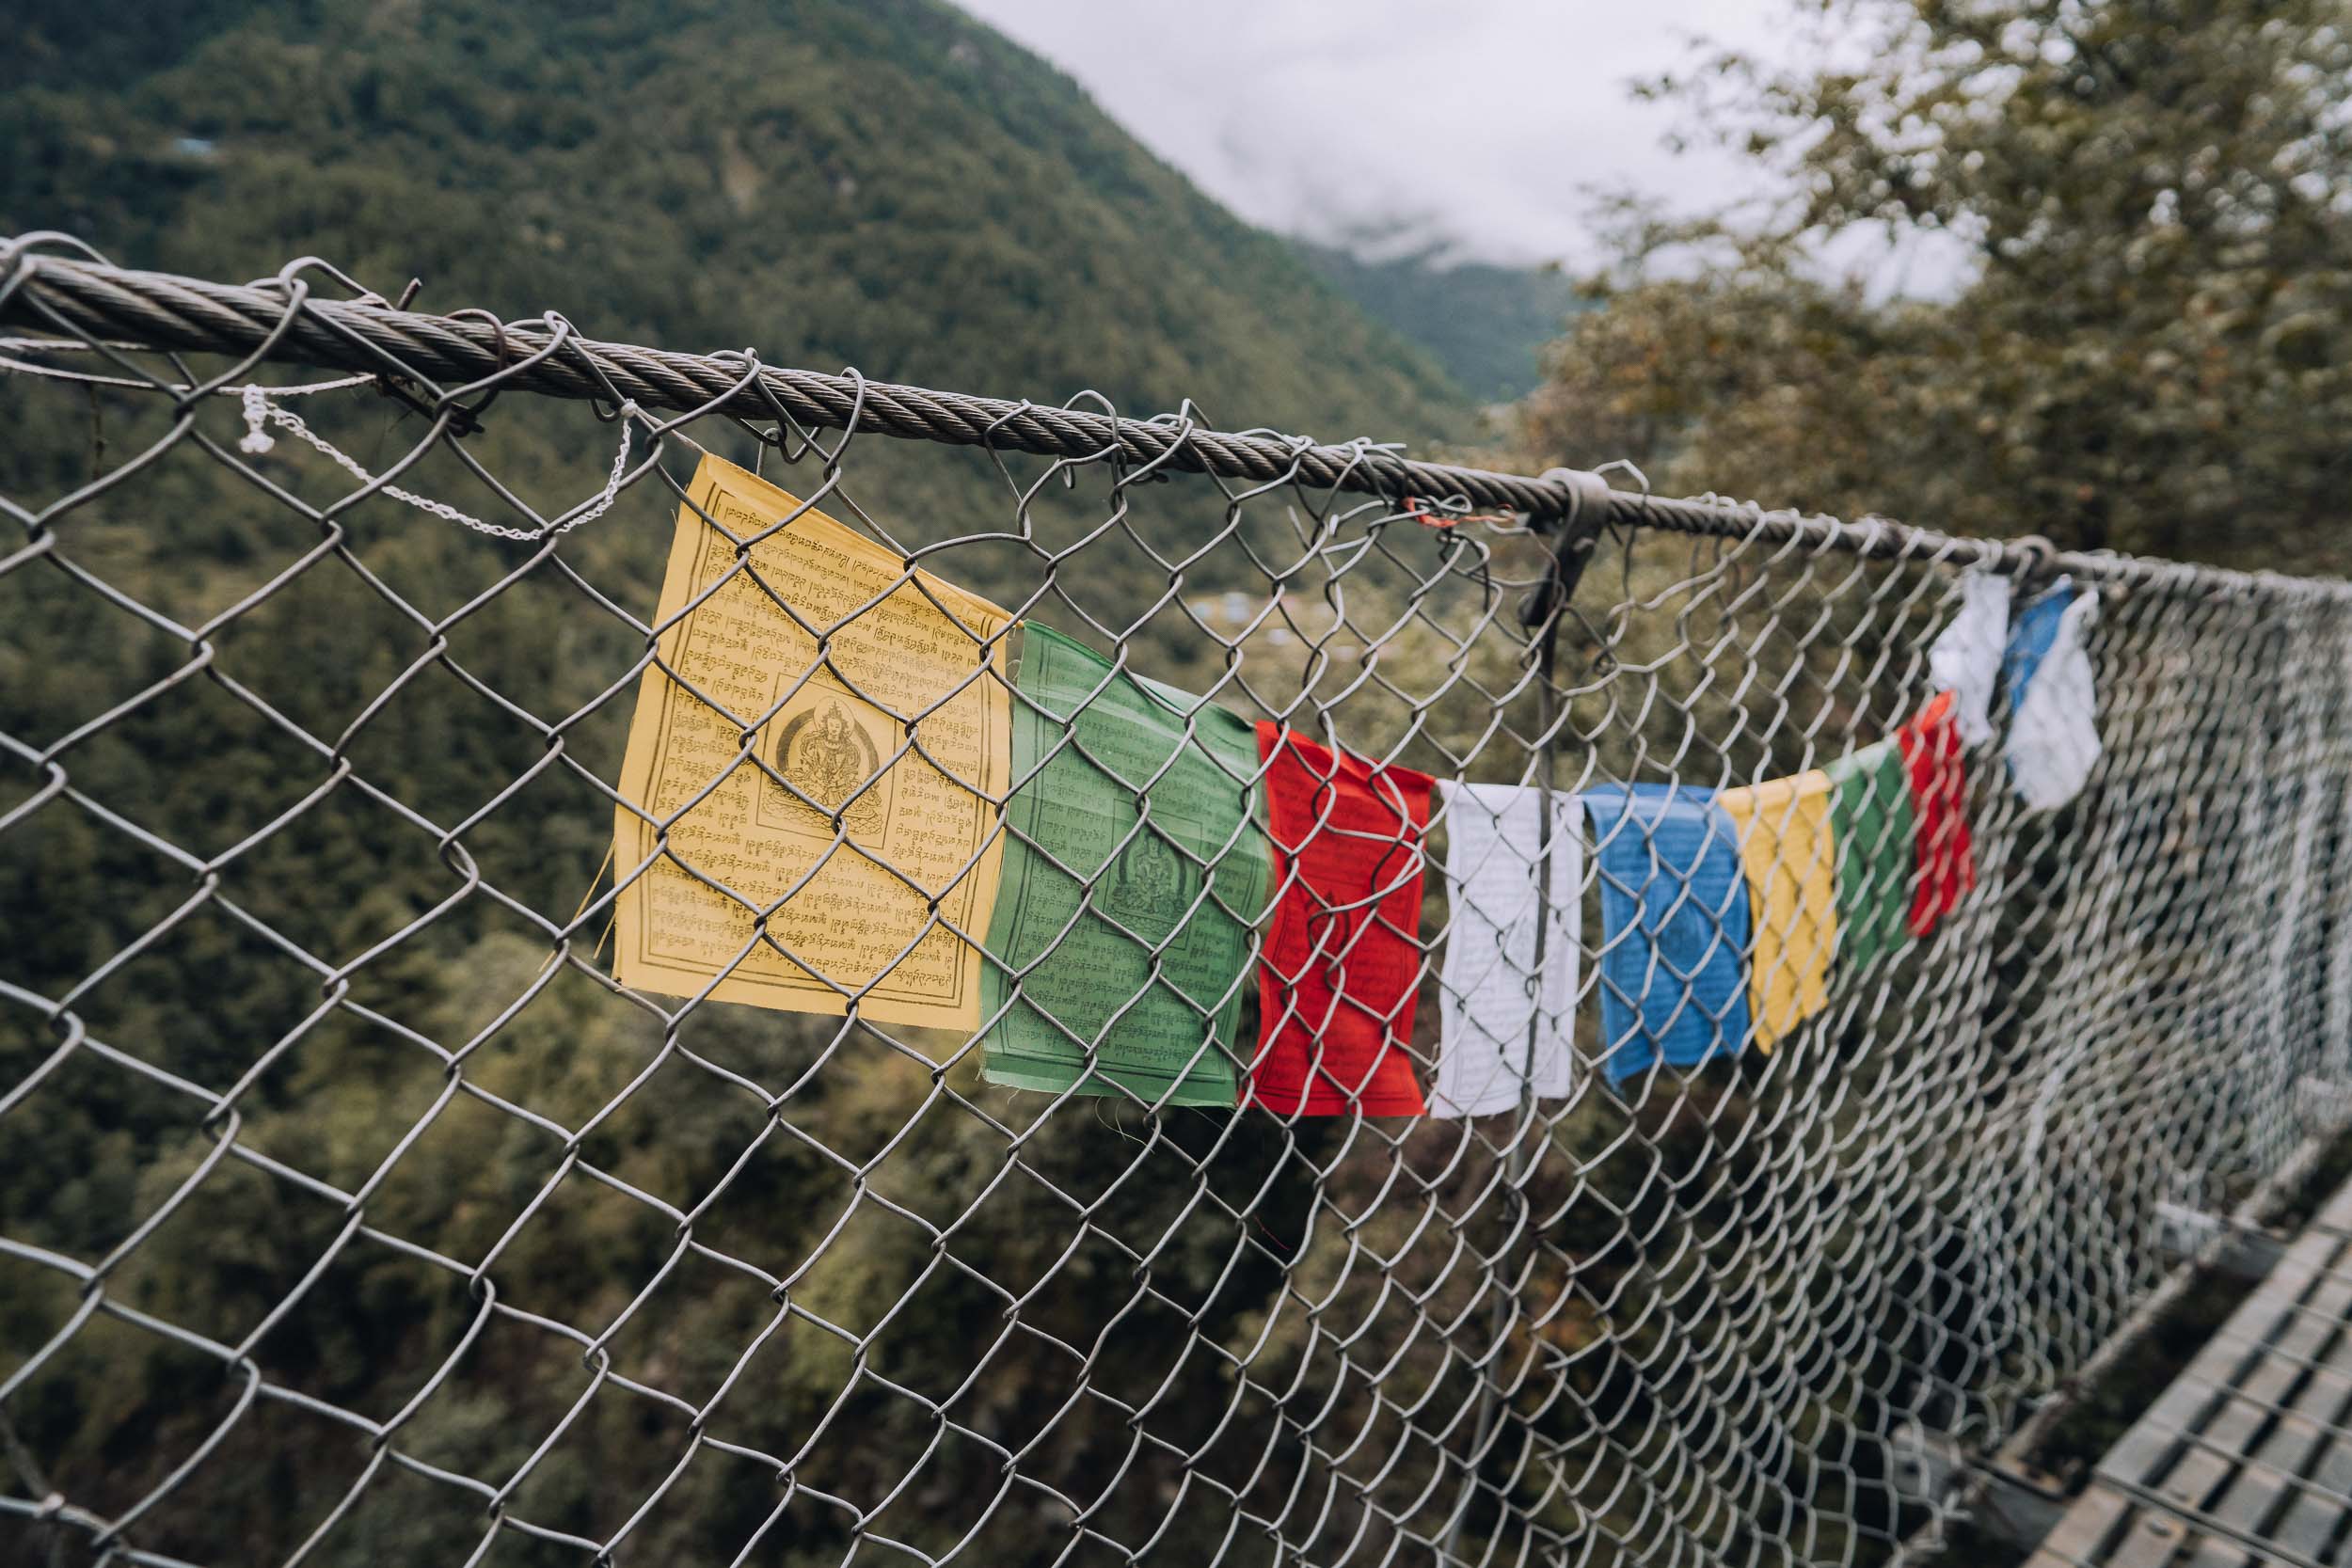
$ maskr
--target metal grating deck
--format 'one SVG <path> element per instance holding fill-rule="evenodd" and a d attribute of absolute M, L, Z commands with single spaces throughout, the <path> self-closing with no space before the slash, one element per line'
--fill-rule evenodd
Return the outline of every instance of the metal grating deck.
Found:
<path fill-rule="evenodd" d="M 2027 1568 L 2233 1568 L 2352 1563 L 2352 1182 L 2346 1183 L 2289 1247 L 2270 1274 L 2164 1394 L 2102 1459 L 2090 1484 L 2027 1562 Z"/>

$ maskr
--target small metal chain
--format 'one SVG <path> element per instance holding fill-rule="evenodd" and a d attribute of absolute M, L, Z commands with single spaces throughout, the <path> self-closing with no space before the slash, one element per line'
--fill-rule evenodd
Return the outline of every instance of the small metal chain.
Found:
<path fill-rule="evenodd" d="M 361 465 L 310 429 L 298 416 L 276 404 L 272 389 L 247 385 L 240 392 L 247 433 L 238 443 L 239 450 L 252 456 L 268 452 L 275 444 L 265 428 L 274 424 L 334 461 L 365 486 L 379 487 L 382 494 L 442 519 L 485 534 L 523 542 L 537 542 L 568 532 L 605 515 L 617 499 L 628 466 L 633 423 L 640 416 L 633 402 L 621 404 L 620 440 L 604 486 L 584 503 L 541 530 L 526 530 L 484 521 L 451 505 L 379 481 Z"/>

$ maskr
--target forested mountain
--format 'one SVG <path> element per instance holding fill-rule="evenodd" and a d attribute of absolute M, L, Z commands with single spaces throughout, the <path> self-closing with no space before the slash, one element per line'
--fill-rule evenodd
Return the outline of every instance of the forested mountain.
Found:
<path fill-rule="evenodd" d="M 422 309 L 562 309 L 589 334 L 688 349 L 755 344 L 766 359 L 996 394 L 1057 400 L 1091 387 L 1140 415 L 1192 399 L 1227 422 L 1422 441 L 1457 428 L 1462 399 L 1434 364 L 1329 292 L 1282 242 L 1235 220 L 1137 145 L 1064 76 L 977 22 L 930 0 L 457 5 L 286 0 L 156 8 L 136 25 L 75 0 L 32 0 L 15 8 L 0 73 L 0 230 L 68 228 L 128 263 L 241 278 L 312 252 L 389 293 L 421 276 Z"/>
<path fill-rule="evenodd" d="M 243 455 L 235 399 L 194 410 L 214 449 L 171 432 L 168 400 L 0 377 L 0 496 L 26 508 L 88 491 L 0 574 L 0 1458 L 9 1497 L 60 1495 L 108 1518 L 169 1487 L 121 1544 L 196 1563 L 459 1563 L 505 1518 L 488 1562 L 561 1565 L 628 1528 L 623 1562 L 839 1563 L 850 1547 L 843 1497 L 883 1510 L 879 1530 L 940 1558 L 986 1513 L 961 1561 L 1135 1560 L 1208 1560 L 1227 1522 L 1197 1488 L 1228 1484 L 1276 1509 L 1281 1464 L 1226 1445 L 1180 1472 L 1169 1456 L 1213 1444 L 1240 1356 L 1312 1404 L 1304 1327 L 1262 1237 L 1300 1236 L 1333 1129 L 1186 1117 L 1130 1180 L 1128 1140 L 1084 1114 L 1058 1115 L 1010 1148 L 999 1125 L 1039 1114 L 956 1068 L 822 1019 L 706 1005 L 679 1030 L 554 958 L 548 933 L 598 880 L 627 715 L 676 508 L 651 476 L 549 561 L 376 496 L 322 524 L 297 508 L 348 496 L 348 476 L 294 438 Z M 421 309 L 562 310 L 586 334 L 1046 401 L 1094 388 L 1141 416 L 1193 399 L 1219 423 L 1427 441 L 1469 417 L 1443 373 L 1136 146 L 1063 78 L 959 14 L 923 0 L 657 5 L 310 0 L 140 8 L 31 0 L 0 59 L 0 231 L 69 229 L 127 263 L 239 280 L 316 254 L 389 294 L 421 277 Z M 1040 547 L 1103 529 L 1033 613 L 1096 641 L 1126 629 L 1140 667 L 1207 689 L 1223 649 L 1182 617 L 1180 595 L 1269 589 L 1242 549 L 1197 547 L 1232 525 L 1205 480 L 1105 498 L 1104 469 L 1017 505 L 983 453 L 861 436 L 827 509 L 913 542 L 991 535 L 932 564 L 1007 605 L 1025 605 L 1049 573 Z M 403 484 L 506 526 L 592 494 L 617 438 L 585 405 L 507 393 L 463 441 L 403 470 Z M 381 472 L 422 434 L 417 416 L 359 389 L 300 402 L 310 426 Z M 86 1538 L 7 1516 L 0 1560 L 79 1561 Z M 240 1371 L 117 1310 L 248 1350 L 275 1397 L 245 1410 Z M 1245 521 L 1301 550 L 1281 495 Z M 707 419 L 690 434 L 748 462 L 743 433 Z M 1152 1291 L 1104 1327 L 1148 1251 Z M 1203 1202 L 1193 1161 L 1215 1141 L 1218 1196 Z M 991 1440 L 938 1442 L 943 1408 Z M 597 1349 L 533 1327 L 552 1321 L 607 1337 Z M 397 1424 L 380 1442 L 328 1410 Z M 741 1452 L 802 1456 L 783 1475 Z M 498 1502 L 446 1478 L 493 1478 Z M 1009 1447 L 1029 1485 L 1005 1496 Z"/>

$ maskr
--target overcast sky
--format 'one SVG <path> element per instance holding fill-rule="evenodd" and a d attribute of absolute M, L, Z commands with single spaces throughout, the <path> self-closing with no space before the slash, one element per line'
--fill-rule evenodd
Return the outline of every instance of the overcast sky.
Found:
<path fill-rule="evenodd" d="M 1695 205 L 1734 197 L 1753 175 L 1714 151 L 1674 156 L 1661 145 L 1676 113 L 1629 100 L 1627 80 L 1689 62 L 1694 36 L 1741 47 L 1770 48 L 1776 8 L 1763 0 L 1192 0 L 1151 5 L 1098 0 L 960 0 L 966 8 L 1068 71 L 1136 136 L 1247 219 L 1285 232 L 1326 239 L 1364 224 L 1405 218 L 1452 240 L 1463 254 L 1500 261 L 1590 261 L 1584 191 L 1592 185 L 1678 189 Z"/>

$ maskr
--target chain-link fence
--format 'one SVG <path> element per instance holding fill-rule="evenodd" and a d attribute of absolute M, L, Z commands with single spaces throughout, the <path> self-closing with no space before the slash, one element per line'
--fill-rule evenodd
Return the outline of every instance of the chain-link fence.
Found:
<path fill-rule="evenodd" d="M 54 239 L 3 252 L 0 500 L 23 533 L 0 551 L 0 1534 L 14 1560 L 183 1562 L 1853 1563 L 1931 1541 L 1952 1500 L 1905 1490 L 1901 1448 L 1925 1432 L 1989 1448 L 2087 1360 L 2167 1273 L 2159 1207 L 2226 1208 L 2334 1123 L 2351 1036 L 2352 600 L 2341 586 L 2043 549 L 1408 463 L 1391 450 L 1222 434 L 1198 410 L 1136 420 L 1089 397 L 1042 408 L 592 342 L 564 323 L 408 312 L 310 262 L 247 288 L 118 272 Z M 1937 752 L 1970 853 L 1939 863 L 1915 801 L 1828 836 L 1775 823 L 1793 903 L 1669 865 L 1664 811 L 1737 797 L 1755 833 L 1780 782 L 1916 739 L 1967 568 L 2092 586 L 2100 763 L 2067 804 L 2026 810 L 1992 744 Z M 1880 921 L 1848 889 L 1890 853 L 1903 868 Z M 1843 925 L 1805 932 L 1832 880 Z"/>

